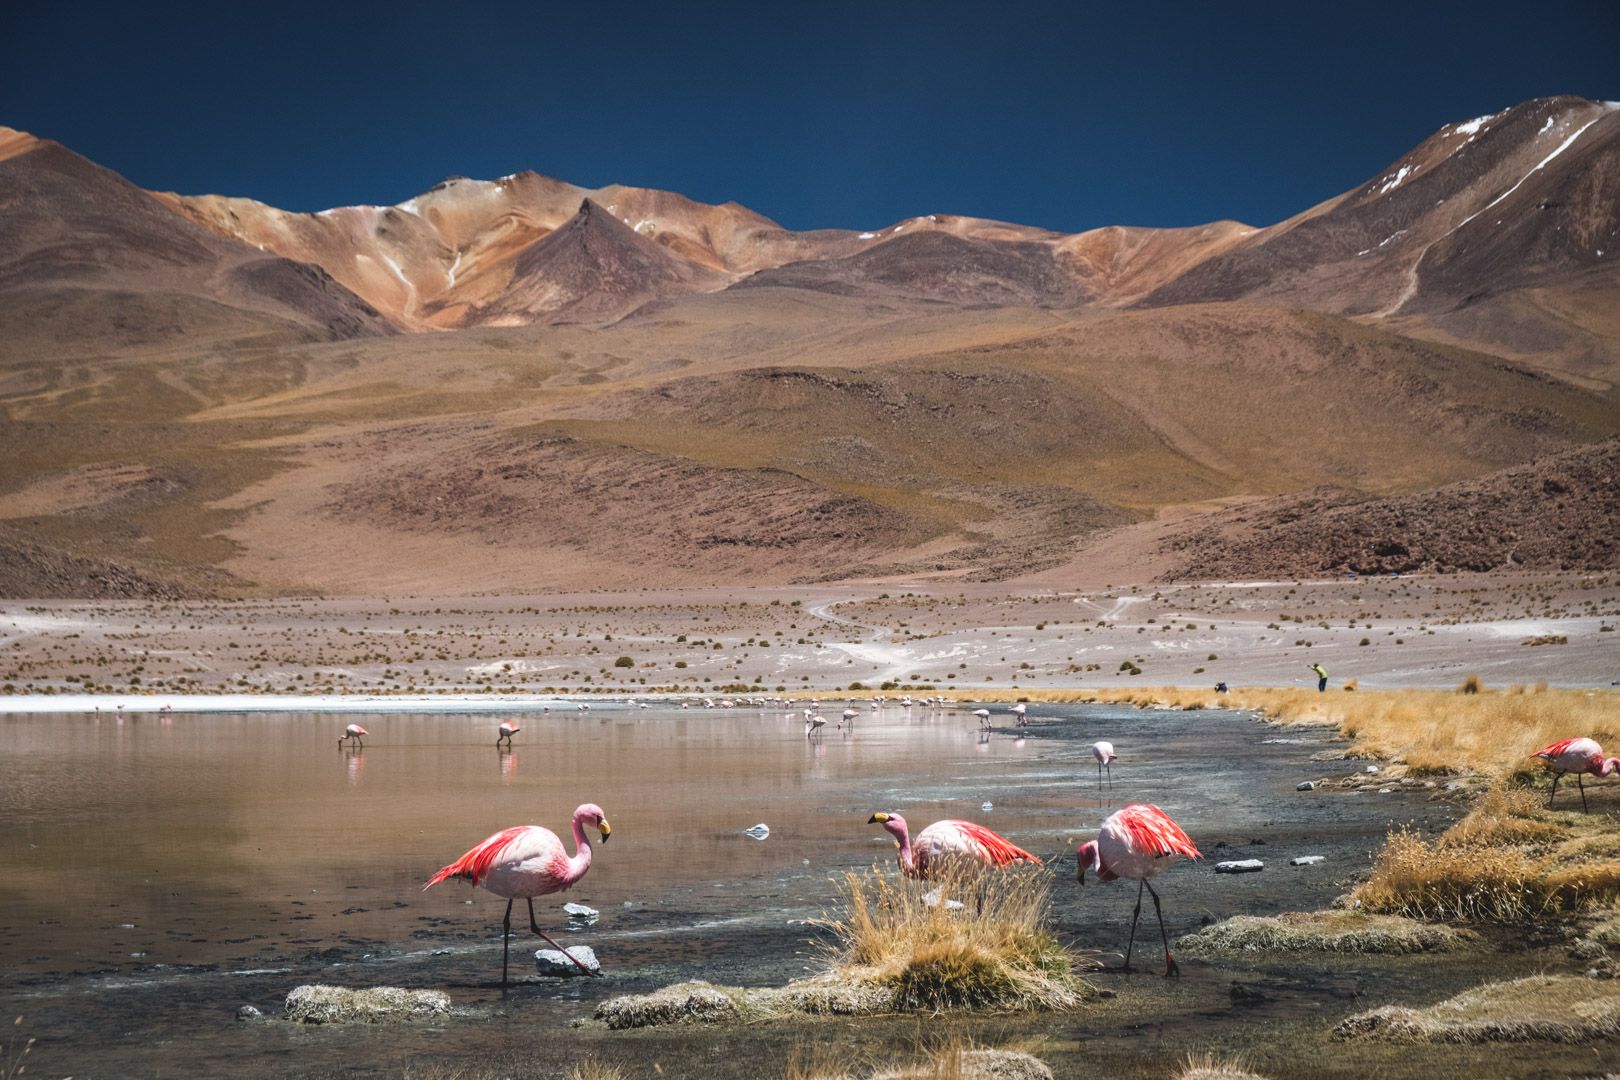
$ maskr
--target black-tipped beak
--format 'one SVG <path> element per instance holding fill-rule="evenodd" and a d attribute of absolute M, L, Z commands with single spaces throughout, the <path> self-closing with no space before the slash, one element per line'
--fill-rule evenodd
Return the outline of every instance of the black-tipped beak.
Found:
<path fill-rule="evenodd" d="M 884 813 L 874 813 L 868 820 L 867 824 L 882 823 L 888 820 L 888 815 Z"/>
<path fill-rule="evenodd" d="M 598 827 L 602 842 L 605 844 L 609 840 L 611 833 L 611 828 L 607 821 L 604 820 L 599 823 Z"/>
<path fill-rule="evenodd" d="M 1085 886 L 1085 865 L 1081 863 L 1077 865 L 1076 881 L 1082 886 Z"/>

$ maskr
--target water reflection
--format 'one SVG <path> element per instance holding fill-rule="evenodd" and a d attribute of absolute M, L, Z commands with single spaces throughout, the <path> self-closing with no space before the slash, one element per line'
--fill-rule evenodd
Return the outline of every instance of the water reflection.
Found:
<path fill-rule="evenodd" d="M 503 783 L 511 783 L 516 779 L 518 772 L 518 756 L 514 749 L 502 749 L 498 751 L 500 777 Z"/>
<path fill-rule="evenodd" d="M 362 778 L 364 771 L 364 751 L 356 749 L 352 751 L 345 751 L 343 755 L 345 762 L 347 781 L 352 786 L 357 786 Z"/>

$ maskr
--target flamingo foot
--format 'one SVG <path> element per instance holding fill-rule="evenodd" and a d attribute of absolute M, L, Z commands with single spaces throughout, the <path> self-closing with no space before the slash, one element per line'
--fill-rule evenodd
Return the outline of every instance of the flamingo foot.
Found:
<path fill-rule="evenodd" d="M 1165 974 L 1165 978 L 1176 977 L 1181 977 L 1181 971 L 1179 966 L 1172 956 L 1167 953 L 1166 958 L 1167 963 Z"/>

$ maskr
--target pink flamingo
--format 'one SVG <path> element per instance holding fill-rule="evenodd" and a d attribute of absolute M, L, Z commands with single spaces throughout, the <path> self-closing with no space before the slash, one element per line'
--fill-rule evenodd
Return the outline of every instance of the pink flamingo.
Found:
<path fill-rule="evenodd" d="M 1140 882 L 1123 970 L 1130 972 L 1130 959 L 1141 908 L 1141 894 L 1144 887 L 1151 896 L 1160 925 L 1166 960 L 1166 977 L 1181 974 L 1170 951 L 1158 895 L 1147 881 L 1164 869 L 1178 856 L 1201 859 L 1201 854 L 1186 833 L 1163 811 L 1151 804 L 1132 804 L 1110 815 L 1100 826 L 1097 840 L 1084 843 L 1077 850 L 1077 880 L 1084 886 L 1086 869 L 1094 869 L 1102 881 L 1133 877 Z"/>
<path fill-rule="evenodd" d="M 928 878 L 930 864 L 943 859 L 966 858 L 1000 869 L 1019 863 L 1043 864 L 1038 857 L 1018 847 L 996 833 L 982 826 L 962 820 L 942 820 L 927 826 L 912 839 L 905 818 L 896 813 L 878 812 L 869 817 L 868 824 L 879 823 L 895 837 L 899 849 L 898 860 L 901 871 L 908 877 L 923 880 Z"/>
<path fill-rule="evenodd" d="M 572 818 L 572 831 L 577 853 L 569 858 L 557 834 L 540 826 L 515 826 L 493 834 L 452 863 L 440 869 L 424 884 L 423 891 L 448 878 L 462 878 L 508 900 L 503 923 L 503 986 L 507 985 L 512 903 L 519 896 L 527 900 L 532 931 L 575 962 L 586 974 L 595 974 L 537 926 L 532 899 L 568 889 L 588 872 L 592 859 L 592 848 L 583 831 L 586 824 L 597 828 L 605 845 L 612 831 L 600 807 L 587 803 L 577 807 Z"/>
<path fill-rule="evenodd" d="M 1098 764 L 1098 780 L 1099 788 L 1102 787 L 1105 767 L 1107 770 L 1108 782 L 1111 787 L 1111 761 L 1118 759 L 1111 741 L 1097 741 L 1091 745 L 1091 751 Z"/>
<path fill-rule="evenodd" d="M 511 744 L 512 736 L 518 733 L 523 729 L 508 720 L 500 724 L 498 730 L 497 747 L 504 740 L 510 748 Z"/>
<path fill-rule="evenodd" d="M 1601 745 L 1591 738 L 1581 737 L 1565 740 L 1545 747 L 1530 756 L 1545 760 L 1556 771 L 1547 807 L 1552 806 L 1558 782 L 1565 773 L 1576 773 L 1584 812 L 1588 812 L 1583 780 L 1584 773 L 1604 778 L 1620 770 L 1620 758 L 1612 757 L 1605 759 Z"/>
<path fill-rule="evenodd" d="M 338 740 L 338 747 L 342 747 L 346 740 L 352 739 L 359 747 L 363 748 L 362 736 L 370 734 L 365 728 L 357 724 L 348 724 L 344 733 Z"/>

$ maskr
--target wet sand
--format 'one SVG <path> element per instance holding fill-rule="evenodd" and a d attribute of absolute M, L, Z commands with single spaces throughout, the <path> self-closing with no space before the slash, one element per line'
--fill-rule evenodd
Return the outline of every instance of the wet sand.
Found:
<path fill-rule="evenodd" d="M 900 810 L 917 822 L 969 816 L 1056 860 L 1056 928 L 1076 948 L 1117 964 L 1134 898 L 1127 885 L 1074 886 L 1072 844 L 1120 803 L 1151 800 L 1175 815 L 1211 857 L 1160 878 L 1172 937 L 1224 916 L 1324 907 L 1358 877 L 1392 822 L 1443 828 L 1463 809 L 1425 790 L 1295 793 L 1297 779 L 1359 770 L 1360 762 L 1309 760 L 1334 745 L 1322 731 L 1273 728 L 1239 714 L 1041 706 L 1028 732 L 999 729 L 983 739 L 967 713 L 889 710 L 808 743 L 797 720 L 776 712 L 630 710 L 599 705 L 587 716 L 527 717 L 513 754 L 498 754 L 487 715 L 382 715 L 359 718 L 373 733 L 363 751 L 338 751 L 334 716 L 6 717 L 0 818 L 7 920 L 0 942 L 0 992 L 37 1038 L 34 1068 L 83 1076 L 244 1073 L 393 1075 L 424 1060 L 546 1071 L 591 1052 L 673 1076 L 776 1075 L 795 1044 L 829 1038 L 868 1051 L 940 1032 L 919 1019 L 628 1033 L 570 1029 L 604 997 L 695 977 L 757 986 L 783 982 L 815 964 L 817 929 L 804 924 L 833 902 L 832 874 L 893 859 L 885 835 L 863 823 L 873 809 Z M 1106 1067 L 1117 1074 L 1163 1075 L 1188 1050 L 1243 1048 L 1272 1075 L 1327 1075 L 1346 1063 L 1325 1034 L 1344 1014 L 1388 1001 L 1430 1001 L 1478 981 L 1558 964 L 1561 954 L 1506 941 L 1448 957 L 1183 960 L 1183 981 L 1100 972 L 1094 980 L 1119 994 L 1071 1016 L 969 1020 L 951 1026 L 987 1041 L 1038 1034 L 1060 1076 Z M 425 876 L 497 827 L 524 821 L 561 829 L 573 804 L 590 799 L 607 808 L 615 835 L 575 892 L 537 905 L 554 936 L 598 949 L 607 977 L 498 988 L 500 899 L 453 883 L 420 893 Z M 308 982 L 445 988 L 457 1015 L 431 1027 L 314 1029 L 233 1018 L 244 1003 L 275 1013 L 290 987 Z M 1358 1047 L 1392 1076 L 1483 1060 L 1508 1073 L 1519 1056 L 1450 1049 L 1394 1054 Z M 1087 743 L 1109 736 L 1122 752 L 1113 792 L 1098 793 Z M 563 898 L 601 909 L 595 925 L 565 931 Z M 1210 862 L 1263 857 L 1265 873 L 1218 877 Z M 1232 981 L 1252 986 L 1265 1000 L 1234 1006 Z M 1548 1051 L 1569 1064 L 1593 1060 L 1591 1047 Z M 1138 942 L 1147 968 L 1158 954 L 1156 931 Z M 1297 853 L 1327 856 L 1311 869 L 1285 865 Z M 740 834 L 760 820 L 773 830 L 764 842 Z M 514 937 L 515 965 L 536 943 Z"/>

